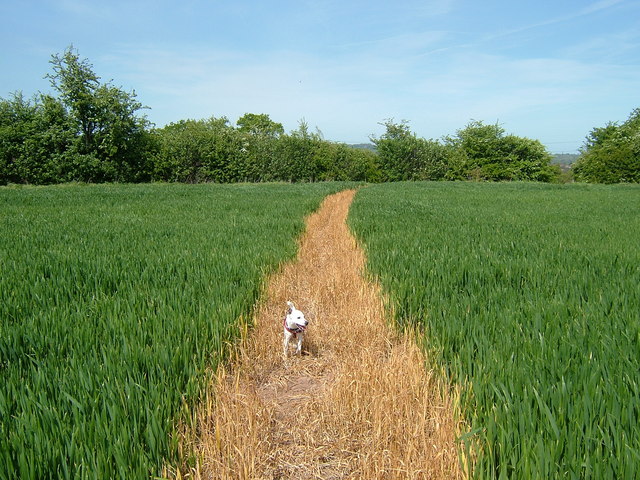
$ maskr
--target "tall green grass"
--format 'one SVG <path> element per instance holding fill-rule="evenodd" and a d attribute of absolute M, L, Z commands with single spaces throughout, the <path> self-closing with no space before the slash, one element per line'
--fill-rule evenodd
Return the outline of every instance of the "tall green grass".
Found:
<path fill-rule="evenodd" d="M 171 435 L 177 420 L 189 418 L 186 412 L 201 391 L 205 370 L 223 359 L 226 346 L 238 334 L 238 319 L 248 314 L 257 297 L 265 274 L 296 253 L 296 238 L 303 228 L 303 218 L 318 206 L 323 196 L 341 188 L 340 184 L 274 185 L 121 185 L 0 188 L 0 478 L 147 478 L 158 473 L 164 459 L 176 458 L 176 439 Z"/>
<path fill-rule="evenodd" d="M 403 183 L 367 187 L 358 193 L 350 214 L 350 223 L 368 254 L 370 271 L 380 279 L 392 302 L 399 325 L 419 325 L 425 332 L 425 346 L 450 380 L 464 387 L 462 406 L 471 428 L 463 438 L 475 457 L 474 478 L 639 478 L 640 469 L 640 188 L 636 186 L 556 186 L 531 184 Z"/>

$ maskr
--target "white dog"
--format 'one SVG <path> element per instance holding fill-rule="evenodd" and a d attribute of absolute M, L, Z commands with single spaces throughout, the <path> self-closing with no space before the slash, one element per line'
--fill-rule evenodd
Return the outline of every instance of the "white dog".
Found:
<path fill-rule="evenodd" d="M 297 310 L 292 302 L 287 301 L 288 308 L 284 323 L 284 330 L 283 353 L 284 357 L 286 358 L 288 354 L 289 344 L 292 339 L 297 340 L 296 353 L 301 355 L 302 349 L 302 343 L 304 338 L 304 334 L 308 324 L 308 322 L 305 318 L 304 314 L 299 310 Z"/>

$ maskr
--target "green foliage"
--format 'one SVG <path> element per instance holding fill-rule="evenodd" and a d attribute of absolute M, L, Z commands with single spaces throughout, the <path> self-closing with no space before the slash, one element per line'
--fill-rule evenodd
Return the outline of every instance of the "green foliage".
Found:
<path fill-rule="evenodd" d="M 474 121 L 443 141 L 421 139 L 410 131 L 407 122 L 384 121 L 385 133 L 379 138 L 371 138 L 377 147 L 374 152 L 325 141 L 320 131 L 312 132 L 303 120 L 298 129 L 286 134 L 282 125 L 265 114 L 245 113 L 232 127 L 227 119 L 181 120 L 159 129 L 150 130 L 149 121 L 139 113 L 144 107 L 137 101 L 135 92 L 128 93 L 110 83 L 102 83 L 88 60 L 70 47 L 61 55 L 52 55 L 52 72 L 47 75 L 59 98 L 41 94 L 28 102 L 18 93 L 8 100 L 0 99 L 0 184 L 15 183 L 47 184 L 71 181 L 102 182 L 139 182 L 158 180 L 195 183 L 201 182 L 315 181 L 341 179 L 371 182 L 413 180 L 510 180 L 559 181 L 560 169 L 550 164 L 551 157 L 539 141 L 506 134 L 501 127 Z M 627 137 L 613 125 L 601 131 L 594 131 L 594 143 L 622 173 L 607 175 L 607 181 L 637 181 L 638 161 L 638 135 Z M 577 168 L 583 179 L 591 180 L 604 161 L 596 154 L 592 164 L 586 161 Z M 614 153 L 609 141 L 600 149 L 601 139 L 614 134 L 616 146 Z"/>
<path fill-rule="evenodd" d="M 454 137 L 448 137 L 444 140 L 450 149 L 451 168 L 446 177 L 452 179 L 492 180 L 496 181 L 507 180 L 528 180 L 548 182 L 556 180 L 561 172 L 557 167 L 550 164 L 552 158 L 545 148 L 539 141 L 505 134 L 504 129 L 497 124 L 493 125 L 486 125 L 480 121 L 472 121 L 464 129 L 458 130 Z"/>
<path fill-rule="evenodd" d="M 376 147 L 379 158 L 381 176 L 384 181 L 415 180 L 443 180 L 448 167 L 445 147 L 436 141 L 419 138 L 409 130 L 408 122 L 403 121 L 399 124 L 390 119 L 384 122 L 386 132 L 379 138 L 370 138 Z"/>
<path fill-rule="evenodd" d="M 183 121 L 154 131 L 156 150 L 152 157 L 154 180 L 189 182 L 201 182 L 205 181 L 222 182 L 304 181 L 333 180 L 375 181 L 377 177 L 375 153 L 353 149 L 343 145 L 325 141 L 319 133 L 310 133 L 307 123 L 301 122 L 299 129 L 287 134 L 279 133 L 279 127 L 267 128 L 266 121 L 276 125 L 265 115 L 246 114 L 237 122 L 243 126 L 237 129 L 230 126 L 227 118 Z M 250 126 L 257 120 L 264 121 L 261 128 Z"/>
<path fill-rule="evenodd" d="M 79 153 L 89 153 L 95 149 L 93 136 L 98 128 L 99 118 L 98 106 L 96 100 L 96 92 L 100 88 L 99 77 L 93 72 L 91 64 L 85 59 L 80 59 L 77 53 L 73 51 L 72 47 L 69 47 L 62 56 L 55 54 L 50 61 L 54 73 L 47 75 L 53 88 L 60 93 L 60 100 L 74 120 L 81 135 L 82 148 Z"/>
<path fill-rule="evenodd" d="M 314 155 L 319 171 L 319 180 L 324 181 L 354 181 L 377 182 L 381 180 L 378 164 L 378 157 L 374 151 L 354 148 L 343 144 L 323 141 L 317 143 Z"/>
<path fill-rule="evenodd" d="M 420 138 L 410 131 L 407 121 L 396 123 L 392 120 L 388 120 L 383 124 L 387 131 L 379 138 L 371 138 L 377 149 L 382 179 L 387 181 L 418 180 L 468 179 L 477 180 L 529 180 L 549 182 L 557 180 L 560 172 L 558 168 L 550 164 L 551 156 L 539 141 L 504 134 L 504 130 L 498 125 L 485 125 L 481 122 L 473 121 L 453 137 L 446 137 L 443 144 L 439 141 Z"/>
<path fill-rule="evenodd" d="M 636 294 L 640 280 L 640 206 L 637 186 L 606 186 L 522 184 L 479 184 L 457 183 L 400 183 L 371 186 L 358 192 L 348 220 L 367 252 L 370 271 L 379 279 L 391 301 L 399 326 L 416 326 L 424 332 L 424 342 L 436 369 L 442 369 L 449 380 L 461 386 L 463 415 L 471 425 L 463 437 L 476 463 L 472 478 L 637 478 L 640 474 L 640 316 L 640 297 Z"/>
<path fill-rule="evenodd" d="M 341 184 L 289 185 L 109 185 L 0 188 L 0 393 L 0 479 L 149 478 L 159 473 L 164 458 L 175 461 L 177 450 L 175 431 L 178 421 L 189 422 L 189 413 L 206 381 L 206 372 L 224 358 L 228 343 L 238 336 L 240 318 L 247 318 L 260 292 L 264 276 L 296 253 L 296 238 L 304 227 L 303 218 L 317 207 L 324 196 L 341 188 Z"/>
<path fill-rule="evenodd" d="M 143 158 L 146 148 L 148 123 L 145 117 L 138 116 L 137 112 L 144 107 L 136 99 L 135 92 L 128 93 L 108 83 L 101 84 L 100 79 L 93 71 L 92 65 L 85 59 L 81 59 L 76 51 L 70 46 L 62 56 L 53 54 L 51 62 L 54 73 L 47 75 L 52 86 L 60 94 L 60 100 L 75 124 L 78 133 L 74 147 L 76 153 L 82 156 L 89 156 L 99 160 L 100 169 L 96 172 L 97 178 L 82 178 L 91 181 L 141 181 L 150 178 Z"/>
<path fill-rule="evenodd" d="M 640 109 L 636 109 L 622 125 L 611 123 L 601 128 L 595 128 L 586 139 L 581 152 L 581 156 L 573 169 L 576 180 L 595 183 L 618 183 L 625 182 L 636 183 L 640 182 Z"/>
<path fill-rule="evenodd" d="M 146 120 L 135 113 L 143 107 L 135 99 L 135 93 L 129 94 L 109 84 L 101 84 L 87 60 L 82 60 L 70 47 L 62 56 L 54 55 L 52 59 L 53 73 L 48 76 L 54 88 L 59 94 L 59 98 L 41 94 L 30 101 L 25 100 L 21 94 L 15 94 L 9 99 L 0 99 L 0 183 L 25 183 L 42 184 L 66 182 L 74 180 L 94 182 L 113 181 L 144 181 L 150 178 L 146 160 L 150 146 Z"/>
<path fill-rule="evenodd" d="M 154 132 L 157 145 L 157 150 L 153 160 L 153 179 L 158 180 L 193 183 L 202 182 L 216 182 L 220 183 L 236 180 L 230 176 L 230 166 L 240 154 L 241 148 L 240 137 L 233 129 L 225 117 L 219 118 L 212 117 L 207 120 L 188 120 L 169 125 Z"/>
<path fill-rule="evenodd" d="M 0 183 L 26 183 L 49 184 L 73 179 L 72 156 L 70 150 L 74 141 L 74 131 L 72 123 L 63 105 L 53 97 L 41 95 L 31 101 L 25 100 L 21 93 L 16 93 L 9 99 L 0 99 Z"/>
<path fill-rule="evenodd" d="M 247 113 L 236 121 L 240 131 L 255 135 L 271 137 L 277 137 L 285 133 L 282 124 L 272 121 L 268 114 L 257 114 Z"/>

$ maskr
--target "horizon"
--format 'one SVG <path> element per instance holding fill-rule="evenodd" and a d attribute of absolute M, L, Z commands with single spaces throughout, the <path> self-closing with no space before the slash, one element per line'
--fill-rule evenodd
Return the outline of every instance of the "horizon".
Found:
<path fill-rule="evenodd" d="M 197 0 L 181 3 L 119 0 L 105 4 L 92 0 L 44 0 L 0 4 L 0 14 L 9 21 L 0 34 L 5 49 L 0 59 L 0 98 L 20 91 L 27 97 L 52 90 L 44 76 L 51 71 L 49 60 L 72 44 L 82 58 L 88 59 L 98 76 L 127 91 L 136 91 L 138 101 L 151 108 L 142 112 L 158 127 L 185 119 L 226 117 L 234 124 L 244 113 L 266 113 L 288 131 L 296 129 L 300 120 L 321 131 L 327 140 L 351 144 L 367 143 L 384 132 L 384 119 L 408 120 L 410 129 L 420 137 L 438 139 L 464 128 L 472 119 L 501 125 L 506 133 L 538 140 L 553 154 L 577 154 L 589 132 L 610 122 L 622 123 L 640 103 L 640 2 L 634 0 L 564 1 L 521 5 L 499 0 L 480 4 L 466 0 L 409 0 L 392 5 L 379 0 L 344 2 L 334 0 L 221 3 Z"/>

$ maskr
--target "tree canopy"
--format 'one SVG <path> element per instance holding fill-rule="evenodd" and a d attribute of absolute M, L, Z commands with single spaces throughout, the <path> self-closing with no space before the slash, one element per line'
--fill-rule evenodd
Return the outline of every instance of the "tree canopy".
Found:
<path fill-rule="evenodd" d="M 445 142 L 450 149 L 450 159 L 451 171 L 449 176 L 453 178 L 500 181 L 505 180 L 517 180 L 552 181 L 558 177 L 560 171 L 550 164 L 552 156 L 539 141 L 513 135 L 505 135 L 505 130 L 498 124 L 485 124 L 480 121 L 471 121 L 465 128 L 458 130 L 455 136 L 445 138 Z"/>
<path fill-rule="evenodd" d="M 278 123 L 271 120 L 268 114 L 259 114 L 247 113 L 238 119 L 236 123 L 241 132 L 246 132 L 253 135 L 261 135 L 276 138 L 283 134 L 284 134 L 284 129 L 281 123 Z"/>
<path fill-rule="evenodd" d="M 581 151 L 581 155 L 573 169 L 576 180 L 595 183 L 612 183 L 629 182 L 636 183 L 640 182 L 640 107 L 631 112 L 629 117 L 623 124 L 609 123 L 603 127 L 594 128 L 587 137 Z"/>
<path fill-rule="evenodd" d="M 382 177 L 384 181 L 413 180 L 444 180 L 447 170 L 447 158 L 445 146 L 436 141 L 417 137 L 415 133 L 411 132 L 407 121 L 396 122 L 391 118 L 380 124 L 386 127 L 385 133 L 378 138 L 372 136 L 371 141 L 376 145 Z"/>
<path fill-rule="evenodd" d="M 31 100 L 25 100 L 21 93 L 16 93 L 9 100 L 0 100 L 0 181 L 20 183 L 55 183 L 74 180 L 91 181 L 144 181 L 150 178 L 145 160 L 148 149 L 148 121 L 138 113 L 143 107 L 136 99 L 135 92 L 128 93 L 110 83 L 101 83 L 87 59 L 81 59 L 72 46 L 61 55 L 53 55 L 51 61 L 53 72 L 47 75 L 57 96 L 38 94 Z"/>
<path fill-rule="evenodd" d="M 487 125 L 479 121 L 471 121 L 465 128 L 458 130 L 455 136 L 444 137 L 443 142 L 419 138 L 411 132 L 406 121 L 398 123 L 388 119 L 384 124 L 386 131 L 380 138 L 371 138 L 377 148 L 382 176 L 384 180 L 490 180 L 494 181 L 514 180 L 553 181 L 559 176 L 559 170 L 550 164 L 551 156 L 539 141 L 512 135 L 505 135 L 504 129 L 498 125 Z"/>

